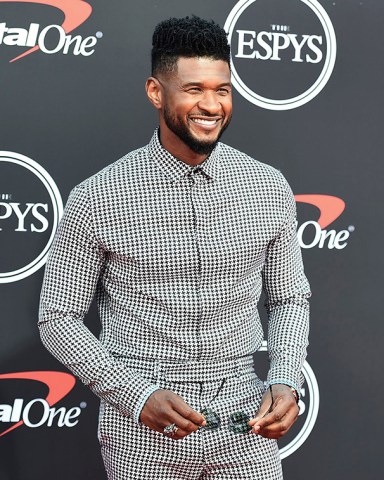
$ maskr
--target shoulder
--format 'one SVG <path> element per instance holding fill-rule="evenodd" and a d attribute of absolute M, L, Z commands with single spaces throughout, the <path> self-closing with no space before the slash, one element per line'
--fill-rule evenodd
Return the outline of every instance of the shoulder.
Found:
<path fill-rule="evenodd" d="M 237 178 L 246 179 L 247 183 L 252 184 L 259 184 L 276 188 L 282 191 L 290 192 L 290 188 L 288 183 L 281 171 L 268 164 L 264 163 L 257 159 L 253 158 L 247 154 L 232 147 L 224 143 L 220 143 L 220 153 L 222 165 L 228 172 L 234 181 Z"/>
<path fill-rule="evenodd" d="M 73 188 L 68 199 L 66 210 L 73 208 L 86 208 L 95 211 L 101 209 L 108 209 L 108 205 L 115 204 L 119 199 L 122 200 L 130 191 L 133 196 L 141 180 L 150 169 L 148 158 L 147 147 L 142 147 L 128 153 L 116 161 L 112 163 L 93 175 L 84 180 Z"/>
<path fill-rule="evenodd" d="M 148 156 L 146 147 L 142 147 L 130 152 L 93 175 L 84 180 L 75 187 L 75 189 L 87 190 L 91 190 L 95 188 L 107 188 L 125 181 L 131 177 L 138 175 L 147 168 L 147 162 Z"/>

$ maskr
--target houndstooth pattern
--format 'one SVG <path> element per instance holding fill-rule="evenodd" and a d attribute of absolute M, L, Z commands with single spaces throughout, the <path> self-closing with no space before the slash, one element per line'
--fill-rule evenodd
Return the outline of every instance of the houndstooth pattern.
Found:
<path fill-rule="evenodd" d="M 172 390 L 185 399 L 195 409 L 199 411 L 208 406 L 221 418 L 221 429 L 214 431 L 206 431 L 202 429 L 177 442 L 132 420 L 119 414 L 110 404 L 102 402 L 100 411 L 99 436 L 103 458 L 109 480 L 139 480 L 143 479 L 170 480 L 237 479 L 248 480 L 279 480 L 283 479 L 280 459 L 276 441 L 250 434 L 233 434 L 228 427 L 229 416 L 236 411 L 242 411 L 251 417 L 259 405 L 265 387 L 254 373 L 252 357 L 247 357 L 230 372 L 227 372 L 223 386 L 221 378 L 205 382 L 173 381 L 167 380 L 169 371 L 165 369 L 159 374 L 153 365 L 140 366 L 141 374 L 163 388 Z M 200 374 L 203 379 L 205 372 L 201 369 Z"/>
<path fill-rule="evenodd" d="M 137 422 L 145 399 L 159 386 L 129 366 L 127 359 L 140 359 L 153 361 L 209 363 L 222 359 L 238 358 L 250 355 L 260 347 L 264 336 L 257 309 L 260 292 L 265 289 L 269 316 L 268 345 L 271 363 L 267 380 L 269 384 L 284 383 L 300 390 L 300 371 L 305 358 L 308 336 L 308 305 L 309 287 L 303 271 L 301 255 L 296 236 L 295 203 L 291 190 L 281 173 L 220 142 L 206 161 L 200 166 L 192 167 L 176 159 L 162 147 L 156 131 L 149 145 L 130 153 L 77 186 L 71 193 L 47 263 L 41 297 L 39 325 L 42 340 L 49 350 L 116 412 Z M 102 327 L 100 339 L 96 339 L 84 325 L 83 320 L 96 293 Z"/>

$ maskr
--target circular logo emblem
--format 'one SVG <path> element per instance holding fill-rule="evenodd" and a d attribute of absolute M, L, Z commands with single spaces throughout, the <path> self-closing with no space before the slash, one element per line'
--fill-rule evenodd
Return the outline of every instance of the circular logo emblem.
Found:
<path fill-rule="evenodd" d="M 260 107 L 272 110 L 286 110 L 296 108 L 308 102 L 318 95 L 328 81 L 332 73 L 336 58 L 336 37 L 330 18 L 322 6 L 315 0 L 296 0 L 288 2 L 284 0 L 239 0 L 231 11 L 224 25 L 231 48 L 232 83 L 241 95 L 250 102 Z"/>
<path fill-rule="evenodd" d="M 299 402 L 299 406 L 300 410 L 299 414 L 299 418 L 287 434 L 279 440 L 280 452 L 280 457 L 283 459 L 294 453 L 306 440 L 312 431 L 317 419 L 319 408 L 319 404 L 320 400 L 318 384 L 313 371 L 309 364 L 305 360 L 303 367 L 302 372 L 306 381 L 301 390 L 301 398 Z M 259 350 L 259 352 L 267 352 L 267 343 L 265 340 Z"/>
<path fill-rule="evenodd" d="M 1 262 L 0 283 L 10 283 L 23 279 L 35 272 L 44 265 L 60 219 L 63 212 L 63 205 L 60 193 L 53 179 L 43 167 L 33 160 L 21 154 L 5 151 L 0 151 L 0 254 Z"/>

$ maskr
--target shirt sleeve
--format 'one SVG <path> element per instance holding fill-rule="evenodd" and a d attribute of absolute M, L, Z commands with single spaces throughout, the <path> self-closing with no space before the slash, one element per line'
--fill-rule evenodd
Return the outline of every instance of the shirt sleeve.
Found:
<path fill-rule="evenodd" d="M 83 321 L 96 291 L 100 274 L 103 268 L 106 252 L 94 233 L 92 218 L 85 188 L 80 185 L 71 192 L 47 262 L 40 300 L 39 320 L 38 324 L 42 341 L 48 350 L 99 397 L 108 402 L 122 414 L 139 421 L 141 410 L 147 398 L 158 388 L 131 370 L 124 364 L 113 357 L 85 325 Z"/>
<path fill-rule="evenodd" d="M 268 316 L 268 350 L 270 362 L 270 367 L 267 378 L 267 385 L 276 384 L 285 384 L 291 386 L 300 394 L 300 389 L 303 382 L 301 371 L 306 355 L 306 350 L 308 345 L 309 323 L 309 306 L 308 299 L 311 294 L 309 285 L 304 272 L 300 247 L 298 243 L 296 229 L 296 205 L 292 191 L 284 179 L 286 219 L 278 235 L 269 245 L 263 275 L 263 284 L 266 295 L 266 305 Z"/>

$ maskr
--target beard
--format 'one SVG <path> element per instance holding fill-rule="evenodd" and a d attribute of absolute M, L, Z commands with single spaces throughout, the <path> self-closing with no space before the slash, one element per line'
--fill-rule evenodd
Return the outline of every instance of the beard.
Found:
<path fill-rule="evenodd" d="M 166 104 L 164 107 L 163 116 L 165 122 L 168 128 L 185 144 L 195 153 L 201 155 L 210 155 L 224 132 L 229 125 L 232 117 L 229 117 L 223 125 L 217 137 L 214 141 L 209 140 L 207 141 L 201 140 L 193 136 L 186 124 L 179 120 L 176 116 L 171 114 Z M 204 115 L 208 118 L 209 118 L 209 115 Z"/>

